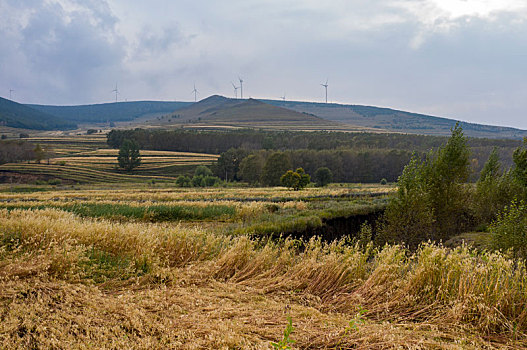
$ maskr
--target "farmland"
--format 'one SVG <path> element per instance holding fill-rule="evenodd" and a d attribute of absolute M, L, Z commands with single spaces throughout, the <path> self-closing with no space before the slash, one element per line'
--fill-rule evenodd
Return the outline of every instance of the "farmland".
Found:
<path fill-rule="evenodd" d="M 160 181 L 173 181 L 177 175 L 191 173 L 197 165 L 210 165 L 217 159 L 216 155 L 187 152 L 155 151 L 141 151 L 142 165 L 132 174 L 124 173 L 118 169 L 117 160 L 118 150 L 108 149 L 106 143 L 106 137 L 102 135 L 92 135 L 82 136 L 77 135 L 73 136 L 37 136 L 27 139 L 31 143 L 40 145 L 50 154 L 39 164 L 33 162 L 29 163 L 13 163 L 0 165 L 0 172 L 9 175 L 23 174 L 32 176 L 38 179 L 60 179 L 65 182 L 74 183 L 144 182 L 149 180 Z"/>
<path fill-rule="evenodd" d="M 354 217 L 383 209 L 392 186 L 368 185 L 334 186 L 293 191 L 282 188 L 234 188 L 180 189 L 123 183 L 118 185 L 35 186 L 31 187 L 4 185 L 0 188 L 0 344 L 5 348 L 93 347 L 98 348 L 244 348 L 265 349 L 282 338 L 288 316 L 292 319 L 294 348 L 488 348 L 524 348 L 527 344 L 527 275 L 524 265 L 499 253 L 479 252 L 469 247 L 446 248 L 440 245 L 426 244 L 414 252 L 397 245 L 377 247 L 351 239 L 369 230 L 364 225 L 347 238 L 328 241 L 310 237 L 295 238 L 290 235 L 330 222 L 332 218 Z"/>

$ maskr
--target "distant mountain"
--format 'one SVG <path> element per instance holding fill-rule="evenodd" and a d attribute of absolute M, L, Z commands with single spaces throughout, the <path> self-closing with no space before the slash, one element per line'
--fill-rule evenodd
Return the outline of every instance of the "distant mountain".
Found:
<path fill-rule="evenodd" d="M 81 123 L 94 123 L 124 121 L 128 121 L 149 115 L 162 114 L 169 114 L 181 108 L 186 107 L 193 104 L 190 102 L 175 102 L 153 101 L 136 101 L 134 102 L 121 102 L 89 105 L 67 106 L 39 105 L 27 105 L 27 106 L 40 111 L 51 114 L 70 121 Z"/>
<path fill-rule="evenodd" d="M 151 125 L 163 126 L 189 124 L 195 127 L 230 127 L 275 129 L 316 130 L 351 130 L 353 128 L 334 121 L 330 121 L 310 114 L 298 112 L 288 109 L 279 107 L 253 99 L 246 100 L 225 98 L 225 97 L 214 95 L 189 106 L 176 111 L 170 116 L 166 118 L 157 118 L 157 120 L 152 120 Z"/>
<path fill-rule="evenodd" d="M 72 129 L 76 127 L 76 123 L 65 120 L 45 112 L 31 108 L 25 105 L 17 103 L 8 99 L 0 98 L 0 125 L 18 128 L 41 130 L 66 129 Z"/>
<path fill-rule="evenodd" d="M 356 105 L 349 105 L 289 101 L 269 100 L 262 100 L 265 102 L 276 106 L 293 110 L 299 112 L 312 114 L 322 118 L 346 124 L 390 131 L 416 134 L 435 135 L 450 135 L 450 128 L 457 122 L 452 119 L 437 117 L 426 115 L 379 107 Z M 527 136 L 527 131 L 514 128 L 485 125 L 465 122 L 461 122 L 465 135 L 472 137 L 499 138 L 522 138 Z"/>

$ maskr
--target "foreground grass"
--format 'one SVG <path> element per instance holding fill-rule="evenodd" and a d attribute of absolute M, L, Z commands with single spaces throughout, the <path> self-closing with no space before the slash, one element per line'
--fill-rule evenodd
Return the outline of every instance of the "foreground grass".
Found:
<path fill-rule="evenodd" d="M 254 241 L 245 236 L 228 237 L 204 228 L 188 228 L 182 225 L 97 220 L 54 209 L 27 211 L 2 209 L 0 216 L 0 348 L 248 348 L 261 349 L 270 348 L 269 342 L 281 339 L 287 316 L 293 317 L 295 348 L 452 348 L 525 348 L 527 344 L 527 273 L 524 264 L 497 253 L 479 253 L 466 247 L 451 249 L 430 244 L 424 245 L 416 252 L 410 252 L 399 246 L 389 246 L 379 249 L 336 242 L 324 244 L 315 239 L 303 243 L 291 240 L 275 241 Z M 362 322 L 357 322 L 358 309 L 369 310 L 360 316 Z"/>

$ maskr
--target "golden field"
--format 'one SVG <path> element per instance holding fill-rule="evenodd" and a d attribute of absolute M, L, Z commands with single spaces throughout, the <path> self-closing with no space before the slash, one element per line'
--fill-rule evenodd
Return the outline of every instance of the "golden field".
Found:
<path fill-rule="evenodd" d="M 101 185 L 74 188 L 48 188 L 42 192 L 10 193 L 8 185 L 1 188 L 0 199 L 0 348 L 77 349 L 272 349 L 271 343 L 281 340 L 289 315 L 294 326 L 292 349 L 521 349 L 527 347 L 527 272 L 523 263 L 500 253 L 480 252 L 463 245 L 455 249 L 427 243 L 413 253 L 400 246 L 375 247 L 347 240 L 323 242 L 315 237 L 301 241 L 290 238 L 270 238 L 231 233 L 230 228 L 265 222 L 287 222 L 305 215 L 327 215 L 333 208 L 373 206 L 383 197 L 370 198 L 368 194 L 390 192 L 390 187 L 368 185 L 290 191 L 280 188 L 219 188 L 209 189 L 133 188 L 124 185 L 116 190 Z M 141 207 L 159 210 L 160 201 L 169 210 L 219 210 L 210 213 L 184 211 L 180 218 L 166 221 L 137 219 L 134 213 Z M 130 216 L 100 216 L 98 210 L 108 205 L 131 210 Z"/>

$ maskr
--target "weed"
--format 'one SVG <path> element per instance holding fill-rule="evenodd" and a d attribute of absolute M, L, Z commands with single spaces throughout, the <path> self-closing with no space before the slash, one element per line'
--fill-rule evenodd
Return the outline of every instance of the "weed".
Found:
<path fill-rule="evenodd" d="M 284 331 L 284 334 L 282 340 L 281 339 L 278 343 L 272 342 L 270 343 L 273 348 L 282 350 L 283 349 L 291 349 L 291 348 L 290 344 L 294 344 L 296 341 L 291 339 L 290 336 L 294 329 L 292 325 L 292 319 L 289 315 L 287 318 L 288 323 Z"/>

